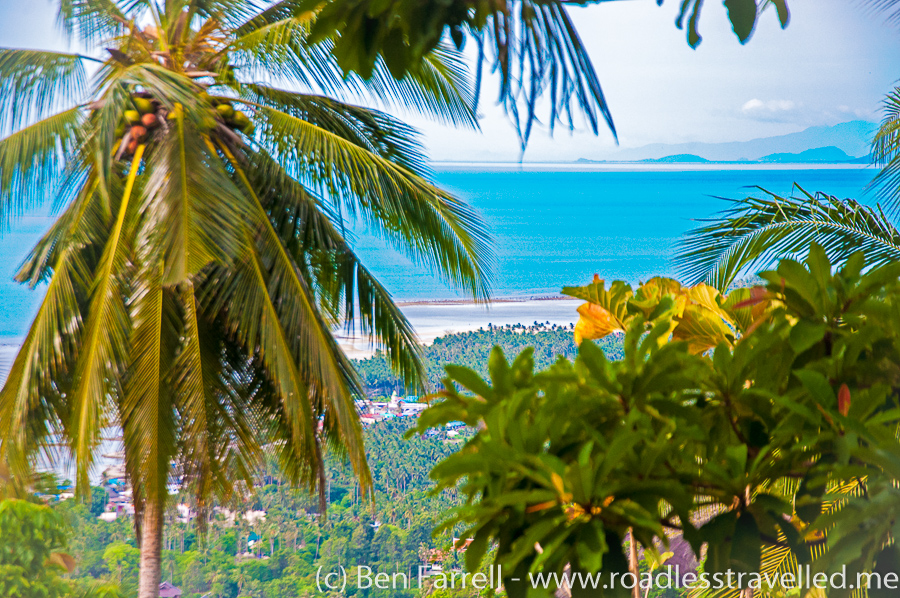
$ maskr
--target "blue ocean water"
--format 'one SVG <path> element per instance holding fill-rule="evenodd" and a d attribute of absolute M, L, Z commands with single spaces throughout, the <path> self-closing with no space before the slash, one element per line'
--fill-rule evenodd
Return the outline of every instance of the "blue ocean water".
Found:
<path fill-rule="evenodd" d="M 875 172 L 869 169 L 669 170 L 614 170 L 594 168 L 560 170 L 495 167 L 437 167 L 435 175 L 439 184 L 476 206 L 490 226 L 496 249 L 493 289 L 495 296 L 555 295 L 562 286 L 587 283 L 595 272 L 608 280 L 619 278 L 634 281 L 657 275 L 673 275 L 672 248 L 682 234 L 697 224 L 694 220 L 709 217 L 727 205 L 720 197 L 739 198 L 758 191 L 749 188 L 755 184 L 781 194 L 790 194 L 795 183 L 810 191 L 823 191 L 836 196 L 859 198 Z M 43 210 L 22 219 L 0 237 L 0 336 L 9 339 L 23 336 L 41 298 L 41 289 L 31 291 L 11 281 L 13 274 L 39 236 L 50 224 L 53 218 Z M 415 265 L 370 231 L 357 226 L 355 245 L 364 262 L 399 300 L 456 298 L 461 296 L 424 269 Z"/>
<path fill-rule="evenodd" d="M 686 231 L 698 226 L 697 219 L 707 218 L 727 207 L 723 198 L 740 198 L 761 192 L 750 187 L 757 185 L 778 194 L 791 194 L 795 183 L 810 192 L 822 191 L 838 197 L 864 199 L 863 191 L 876 172 L 870 169 L 672 170 L 613 171 L 606 169 L 554 171 L 549 170 L 476 169 L 439 169 L 435 175 L 440 184 L 476 206 L 490 225 L 497 250 L 493 289 L 496 296 L 556 295 L 563 286 L 585 284 L 597 273 L 606 280 L 623 279 L 634 282 L 658 275 L 674 275 L 673 246 Z M 397 299 L 433 299 L 457 296 L 437 279 L 392 250 L 375 235 L 364 233 L 358 239 L 357 250 Z"/>

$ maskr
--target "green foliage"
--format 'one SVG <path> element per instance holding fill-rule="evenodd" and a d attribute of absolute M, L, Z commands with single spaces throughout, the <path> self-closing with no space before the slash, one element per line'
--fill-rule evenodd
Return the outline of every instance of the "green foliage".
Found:
<path fill-rule="evenodd" d="M 439 464 L 432 473 L 441 488 L 459 487 L 467 502 L 447 515 L 444 526 L 467 526 L 461 537 L 474 538 L 465 556 L 470 569 L 477 567 L 491 542 L 497 543 L 496 560 L 509 578 L 527 579 L 527 572 L 573 570 L 611 575 L 629 570 L 623 544 L 627 533 L 645 547 L 668 543 L 667 533 L 681 533 L 698 555 L 706 544 L 706 572 L 773 570 L 784 563 L 761 562 L 764 547 L 776 546 L 790 553 L 792 563 L 813 561 L 813 570 L 832 572 L 847 564 L 849 575 L 891 562 L 898 504 L 900 407 L 896 390 L 900 367 L 900 266 L 893 264 L 866 270 L 862 254 L 856 253 L 835 274 L 822 247 L 814 245 L 804 263 L 784 259 L 776 271 L 761 273 L 774 306 L 767 318 L 733 344 L 722 343 L 709 355 L 692 354 L 686 341 L 667 340 L 678 312 L 675 294 L 662 292 L 649 305 L 637 298 L 629 302 L 648 311 L 629 322 L 622 361 L 610 361 L 591 342 L 584 342 L 574 363 L 563 361 L 535 374 L 530 350 L 525 350 L 510 365 L 499 348 L 490 356 L 490 382 L 465 368 L 448 366 L 443 399 L 420 416 L 419 432 L 458 419 L 479 430 L 462 449 Z M 506 580 L 510 597 L 525 596 L 524 583 Z M 629 595 L 621 586 L 601 595 Z M 848 485 L 861 491 L 847 495 Z"/>
<path fill-rule="evenodd" d="M 251 595 L 255 598 L 293 598 L 316 594 L 317 567 L 367 565 L 377 572 L 404 572 L 416 577 L 424 549 L 450 549 L 450 535 L 432 538 L 432 531 L 439 516 L 459 503 L 455 489 L 432 493 L 435 484 L 429 477 L 431 467 L 457 450 L 463 440 L 447 438 L 445 434 L 403 439 L 412 422 L 398 418 L 365 428 L 367 458 L 373 472 L 374 500 L 366 501 L 352 470 L 335 455 L 328 459 L 329 512 L 325 522 L 318 517 L 318 502 L 306 492 L 292 487 L 274 459 L 269 459 L 255 495 L 244 503 L 220 505 L 239 512 L 235 520 L 216 512 L 207 523 L 205 536 L 194 533 L 193 524 L 175 518 L 174 503 L 191 501 L 189 494 L 176 495 L 167 514 L 162 556 L 162 577 L 183 590 L 185 598 L 197 598 L 208 593 L 217 598 Z M 69 499 L 54 507 L 72 525 L 68 546 L 76 565 L 73 575 L 80 584 L 120 583 L 123 596 L 133 596 L 137 577 L 137 553 L 127 517 L 108 523 L 91 515 L 85 503 Z M 410 598 L 419 595 L 417 588 L 399 592 L 347 589 L 354 595 L 375 598 Z M 246 509 L 265 510 L 266 518 L 251 524 L 240 517 Z"/>
<path fill-rule="evenodd" d="M 881 125 L 872 142 L 872 161 L 882 168 L 872 185 L 878 189 L 879 196 L 889 208 L 895 209 L 900 201 L 900 87 L 896 87 L 884 98 L 884 115 Z M 900 10 L 895 14 L 900 17 Z"/>
<path fill-rule="evenodd" d="M 0 502 L 0 595 L 11 598 L 61 598 L 65 597 L 90 598 L 121 598 L 117 588 L 110 585 L 89 584 L 80 585 L 67 580 L 61 576 L 75 565 L 73 558 L 61 551 L 66 547 L 66 526 L 60 514 L 49 507 L 17 499 L 8 499 Z"/>
<path fill-rule="evenodd" d="M 474 369 L 481 375 L 486 375 L 488 356 L 494 346 L 501 346 L 506 353 L 517 353 L 528 347 L 533 347 L 536 367 L 544 369 L 561 357 L 572 359 L 576 356 L 577 348 L 573 340 L 572 329 L 564 326 L 546 325 L 536 322 L 532 325 L 517 325 L 491 326 L 472 331 L 449 334 L 435 339 L 433 343 L 422 348 L 423 360 L 428 381 L 432 388 L 439 388 L 446 364 L 455 364 Z M 404 393 L 404 382 L 393 372 L 384 354 L 377 353 L 372 358 L 356 360 L 354 364 L 367 388 L 369 396 L 390 396 L 393 392 Z M 621 355 L 621 338 L 610 337 L 601 341 L 602 348 L 611 359 Z"/>
<path fill-rule="evenodd" d="M 126 595 L 132 595 L 136 593 L 140 558 L 140 552 L 135 546 L 122 542 L 115 542 L 105 547 L 103 551 L 103 559 L 110 574 L 111 581 L 121 588 Z"/>
<path fill-rule="evenodd" d="M 105 508 L 109 501 L 109 495 L 103 488 L 97 487 L 92 487 L 91 492 L 90 513 L 95 516 L 98 516 L 105 511 Z"/>
<path fill-rule="evenodd" d="M 900 235 L 893 221 L 879 206 L 871 207 L 850 199 L 841 199 L 821 193 L 813 195 L 798 187 L 799 196 L 785 197 L 760 189 L 762 196 L 734 201 L 732 206 L 709 224 L 691 231 L 683 243 L 678 258 L 682 272 L 689 281 L 705 281 L 719 289 L 727 289 L 743 272 L 768 266 L 782 257 L 795 255 L 805 250 L 812 241 L 818 241 L 835 262 L 845 259 L 854 251 L 863 251 L 868 262 L 873 265 L 886 264 L 900 260 Z"/>

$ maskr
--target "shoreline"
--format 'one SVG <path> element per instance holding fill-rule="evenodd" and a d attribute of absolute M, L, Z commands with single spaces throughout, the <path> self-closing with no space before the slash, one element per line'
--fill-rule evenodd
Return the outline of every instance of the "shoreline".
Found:
<path fill-rule="evenodd" d="M 684 172 L 707 171 L 780 171 L 824 170 L 855 170 L 878 169 L 870 164 L 838 163 L 761 163 L 751 162 L 747 163 L 735 162 L 642 162 L 638 161 L 582 162 L 475 162 L 433 161 L 429 164 L 435 172 L 459 171 L 472 172 L 513 171 L 554 172 L 592 172 L 596 171 L 615 172 Z"/>
<path fill-rule="evenodd" d="M 493 300 L 490 304 L 476 303 L 471 300 L 448 300 L 397 302 L 417 334 L 420 344 L 429 345 L 438 337 L 486 328 L 491 324 L 497 326 L 516 324 L 530 325 L 537 322 L 552 325 L 569 326 L 577 322 L 579 316 L 576 309 L 584 301 L 563 296 L 539 296 L 530 298 L 507 297 Z M 371 357 L 375 353 L 368 338 L 336 334 L 342 347 L 350 358 L 360 359 Z"/>
<path fill-rule="evenodd" d="M 526 295 L 522 296 L 512 295 L 492 298 L 489 302 L 481 302 L 466 298 L 445 298 L 431 299 L 427 298 L 417 299 L 412 298 L 395 300 L 394 303 L 399 307 L 427 305 L 470 305 L 474 306 L 481 305 L 491 305 L 513 303 L 520 303 L 540 301 L 561 301 L 572 300 L 572 298 L 561 294 L 554 295 L 546 294 L 541 294 L 537 295 Z"/>
<path fill-rule="evenodd" d="M 490 303 L 478 303 L 471 299 L 417 299 L 399 300 L 395 302 L 411 324 L 421 344 L 430 345 L 436 338 L 450 334 L 475 331 L 491 324 L 498 326 L 519 324 L 528 325 L 539 323 L 569 326 L 577 322 L 579 316 L 575 309 L 584 301 L 560 295 L 547 295 L 508 296 L 493 298 Z M 334 332 L 336 338 L 349 358 L 364 359 L 372 356 L 375 351 L 369 338 L 345 334 L 341 329 Z M 0 337 L 0 381 L 22 342 L 23 337 Z"/>

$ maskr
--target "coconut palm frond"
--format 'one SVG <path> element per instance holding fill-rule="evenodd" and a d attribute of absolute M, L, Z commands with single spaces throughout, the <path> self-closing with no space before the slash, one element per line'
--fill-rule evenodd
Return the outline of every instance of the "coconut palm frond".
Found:
<path fill-rule="evenodd" d="M 51 113 L 69 108 L 82 102 L 86 93 L 86 74 L 83 63 L 84 58 L 76 54 L 32 50 L 0 48 L 0 134 L 20 129 L 37 120 L 43 119 Z"/>
<path fill-rule="evenodd" d="M 244 98 L 262 104 L 308 122 L 328 132 L 338 136 L 420 176 L 425 176 L 429 174 L 423 148 L 418 140 L 418 131 L 389 115 L 376 110 L 346 104 L 325 96 L 293 93 L 261 85 L 246 85 Z"/>
<path fill-rule="evenodd" d="M 896 88 L 884 99 L 884 116 L 880 127 L 873 140 L 871 153 L 873 162 L 882 168 L 873 181 L 871 187 L 877 189 L 878 197 L 892 210 L 896 210 L 900 205 L 900 88 Z"/>
<path fill-rule="evenodd" d="M 123 373 L 123 365 L 129 363 L 129 338 L 131 326 L 125 301 L 129 294 L 126 286 L 129 248 L 127 233 L 125 229 L 126 221 L 135 209 L 137 192 L 135 188 L 145 146 L 140 145 L 134 155 L 113 223 L 94 274 L 83 332 L 79 342 L 70 402 L 71 416 L 68 435 L 78 472 L 76 483 L 83 490 L 89 487 L 88 475 L 94 462 L 102 428 L 112 410 L 111 400 L 120 393 L 119 382 Z"/>
<path fill-rule="evenodd" d="M 119 8 L 114 0 L 60 0 L 57 18 L 57 22 L 65 34 L 70 37 L 75 37 L 91 45 L 106 39 L 120 35 L 126 30 L 129 19 Z"/>
<path fill-rule="evenodd" d="M 390 72 L 383 60 L 377 60 L 372 78 L 365 80 L 360 78 L 357 85 L 382 104 L 409 109 L 450 125 L 478 129 L 476 110 L 476 93 L 466 65 L 459 53 L 443 43 L 423 57 L 422 62 L 407 72 L 403 78 L 398 80 Z"/>
<path fill-rule="evenodd" d="M 192 12 L 192 14 L 205 20 L 214 19 L 222 22 L 228 27 L 238 27 L 249 19 L 257 15 L 267 3 L 254 0 L 183 0 L 179 3 L 170 1 L 166 3 L 166 9 L 175 14 L 180 14 L 186 9 Z"/>
<path fill-rule="evenodd" d="M 52 239 L 55 251 L 46 253 L 45 263 L 34 266 L 33 279 L 48 279 L 46 292 L 31 327 L 18 352 L 6 382 L 0 393 L 0 453 L 4 453 L 0 461 L 20 467 L 28 465 L 40 454 L 50 462 L 59 461 L 58 438 L 67 438 L 72 406 L 64 398 L 71 386 L 79 339 L 83 325 L 83 308 L 89 295 L 93 256 L 99 252 L 90 245 L 90 236 L 105 228 L 97 217 L 98 200 L 97 183 L 95 179 L 84 184 L 76 200 L 61 220 L 67 222 Z"/>
<path fill-rule="evenodd" d="M 142 224 L 137 236 L 139 246 L 154 246 L 160 253 L 146 259 L 164 262 L 163 285 L 186 283 L 211 263 L 225 264 L 239 254 L 244 241 L 241 224 L 245 218 L 242 195 L 216 155 L 203 143 L 201 134 L 185 116 L 180 104 L 175 111 L 176 118 L 170 121 L 171 132 L 148 157 L 145 163 L 146 180 L 141 206 Z"/>
<path fill-rule="evenodd" d="M 900 233 L 889 218 L 877 207 L 866 206 L 854 200 L 843 200 L 823 194 L 812 195 L 799 188 L 801 197 L 782 197 L 761 189 L 764 196 L 733 201 L 733 206 L 708 224 L 690 232 L 682 242 L 676 260 L 681 274 L 689 281 L 705 281 L 724 291 L 741 273 L 760 270 L 783 258 L 806 250 L 812 241 L 818 242 L 835 262 L 844 259 L 856 251 L 864 250 L 868 264 L 879 265 L 900 259 Z"/>
<path fill-rule="evenodd" d="M 459 54 L 444 45 L 440 45 L 427 55 L 420 64 L 398 80 L 391 73 L 383 59 L 378 59 L 370 77 L 364 78 L 355 73 L 345 75 L 334 57 L 334 43 L 328 39 L 312 45 L 307 40 L 315 20 L 315 13 L 302 6 L 300 2 L 287 1 L 277 4 L 245 24 L 229 47 L 236 55 L 238 61 L 251 71 L 263 71 L 284 79 L 298 80 L 327 94 L 343 98 L 373 99 L 385 105 L 410 109 L 443 122 L 475 128 L 477 124 L 474 109 L 474 95 L 465 64 Z"/>
<path fill-rule="evenodd" d="M 484 299 L 489 291 L 488 275 L 490 264 L 485 258 L 490 241 L 481 219 L 470 207 L 402 167 L 305 120 L 265 106 L 257 105 L 258 138 L 267 151 L 290 175 L 310 181 L 320 191 L 334 201 L 343 204 L 350 213 L 358 214 L 419 263 L 438 270 L 448 282 Z"/>
<path fill-rule="evenodd" d="M 181 463 L 181 473 L 186 489 L 195 495 L 199 511 L 205 512 L 213 495 L 228 501 L 235 491 L 235 482 L 242 481 L 251 487 L 257 466 L 264 459 L 261 444 L 266 438 L 257 438 L 262 428 L 256 418 L 256 411 L 251 400 L 255 394 L 228 369 L 224 359 L 226 338 L 221 329 L 204 314 L 193 284 L 187 284 L 176 294 L 180 305 L 182 340 L 169 377 L 178 400 L 176 407 L 179 419 L 185 425 L 179 437 L 184 457 Z M 243 364 L 250 361 L 242 353 Z"/>
<path fill-rule="evenodd" d="M 494 66 L 500 73 L 500 99 L 515 124 L 524 152 L 537 116 L 537 106 L 540 98 L 547 93 L 550 112 L 546 122 L 552 131 L 556 124 L 563 123 L 574 129 L 576 115 L 580 112 L 592 133 L 597 134 L 603 122 L 617 139 L 612 115 L 590 58 L 566 9 L 565 2 L 558 0 L 537 2 L 525 0 L 513 5 L 520 14 L 513 15 L 497 11 L 493 15 L 484 34 L 493 45 L 495 53 Z"/>
<path fill-rule="evenodd" d="M 68 248 L 60 254 L 54 265 L 54 275 L 47 287 L 46 293 L 32 325 L 19 350 L 0 394 L 0 462 L 8 464 L 20 475 L 32 470 L 32 465 L 42 452 L 51 458 L 58 458 L 56 451 L 48 447 L 66 428 L 69 408 L 56 391 L 51 391 L 54 386 L 65 387 L 68 381 L 67 368 L 70 362 L 72 349 L 69 337 L 80 324 L 77 283 L 80 278 L 75 251 Z"/>
<path fill-rule="evenodd" d="M 376 347 L 385 350 L 392 365 L 411 388 L 423 389 L 428 381 L 422 362 L 420 346 L 411 325 L 384 288 L 363 265 L 336 226 L 327 204 L 314 196 L 297 181 L 290 177 L 264 154 L 255 154 L 252 159 L 265 162 L 265 168 L 251 168 L 251 172 L 266 172 L 266 186 L 271 191 L 261 198 L 275 228 L 295 262 L 309 272 L 308 279 L 313 281 L 323 310 L 351 334 L 360 333 L 371 338 Z"/>
<path fill-rule="evenodd" d="M 896 0 L 859 0 L 861 4 L 883 15 L 887 22 L 892 25 L 896 26 L 900 25 L 900 1 Z"/>
<path fill-rule="evenodd" d="M 178 332 L 167 309 L 172 300 L 163 286 L 163 261 L 151 260 L 135 286 L 130 307 L 132 326 L 128 343 L 130 367 L 125 378 L 120 414 L 126 458 L 125 464 L 139 502 L 164 501 L 166 497 L 170 463 L 178 453 L 177 425 L 175 417 L 175 394 L 169 383 L 169 374 L 173 368 L 171 357 L 178 342 Z"/>
<path fill-rule="evenodd" d="M 230 42 L 227 51 L 233 55 L 235 63 L 248 73 L 260 74 L 277 79 L 296 81 L 309 88 L 314 88 L 330 94 L 344 90 L 343 77 L 333 58 L 328 44 L 310 45 L 303 43 L 315 18 L 312 12 L 301 13 L 296 16 L 291 12 L 288 16 L 272 22 L 265 18 L 253 19 L 245 26 L 236 30 L 236 38 Z"/>
<path fill-rule="evenodd" d="M 79 155 L 84 136 L 84 115 L 78 107 L 67 111 L 51 116 L 0 140 L 0 226 L 7 226 L 11 217 L 15 217 L 40 204 L 58 193 L 75 156 Z"/>

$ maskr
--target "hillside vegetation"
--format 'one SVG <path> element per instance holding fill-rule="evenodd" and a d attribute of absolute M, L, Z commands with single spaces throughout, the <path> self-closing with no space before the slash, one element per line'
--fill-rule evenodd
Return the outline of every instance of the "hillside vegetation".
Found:
<path fill-rule="evenodd" d="M 516 355 L 529 346 L 535 347 L 534 358 L 537 368 L 545 368 L 562 357 L 574 359 L 576 352 L 572 328 L 535 322 L 531 325 L 490 326 L 473 331 L 450 334 L 436 338 L 431 345 L 423 347 L 429 382 L 433 388 L 439 388 L 444 374 L 444 365 L 451 363 L 471 368 L 483 375 L 487 374 L 488 357 L 493 346 L 500 346 L 508 356 Z M 389 396 L 393 392 L 403 393 L 403 384 L 392 372 L 389 363 L 383 354 L 378 353 L 369 359 L 355 361 L 356 367 L 368 389 L 369 395 L 374 397 Z M 609 358 L 618 359 L 621 355 L 621 340 L 617 337 L 611 337 L 599 343 Z"/>

